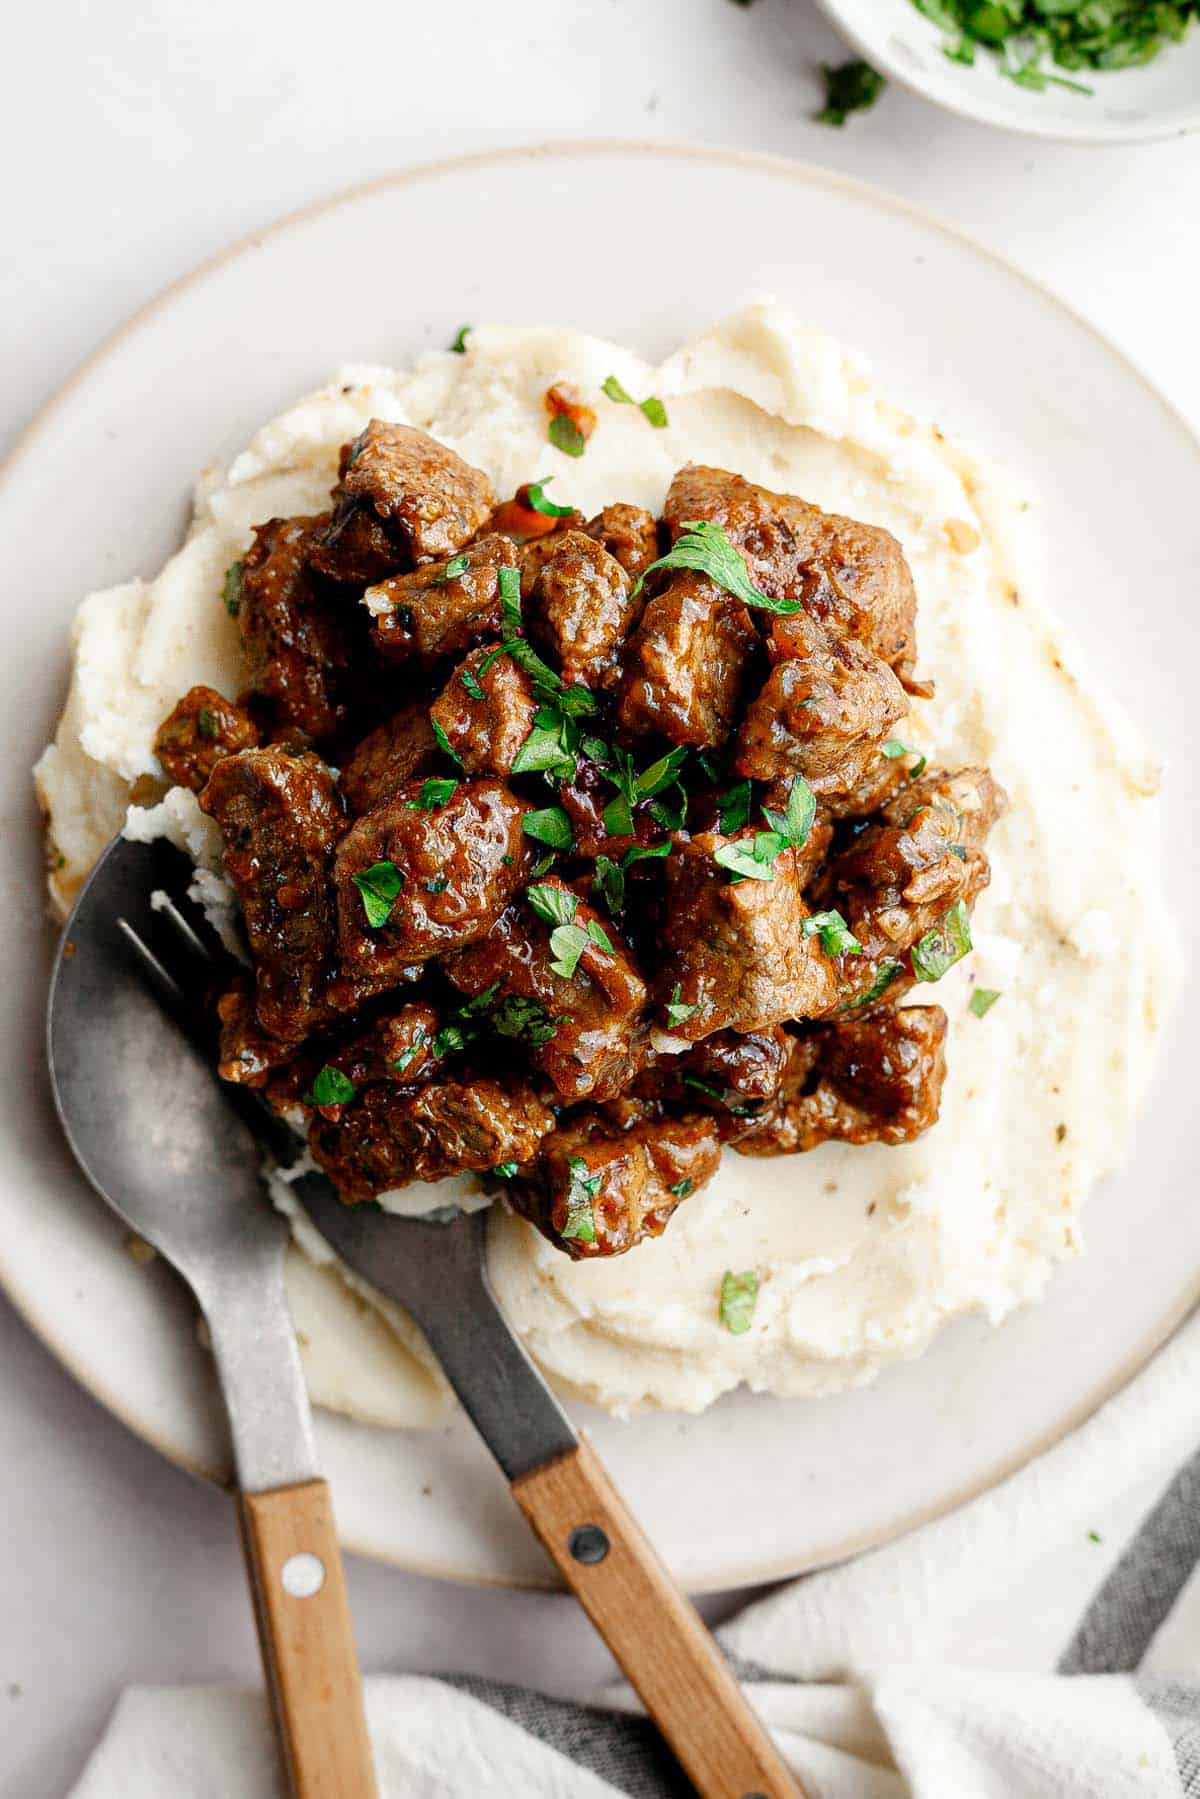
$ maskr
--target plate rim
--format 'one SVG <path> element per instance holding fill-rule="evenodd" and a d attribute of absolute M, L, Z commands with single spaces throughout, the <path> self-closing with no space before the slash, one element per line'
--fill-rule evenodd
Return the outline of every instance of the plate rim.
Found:
<path fill-rule="evenodd" d="M 1121 365 L 1169 420 L 1200 465 L 1200 433 L 1132 356 L 1049 284 L 959 226 L 874 184 L 810 161 L 770 153 L 666 139 L 558 138 L 464 153 L 420 163 L 347 186 L 283 214 L 206 257 L 158 291 L 109 332 L 73 369 L 25 424 L 0 462 L 0 495 L 85 380 L 147 322 L 162 315 L 178 297 L 224 266 L 308 221 L 379 192 L 476 167 L 576 156 L 644 156 L 667 161 L 684 159 L 768 171 L 839 192 L 909 218 L 1014 278 L 1084 331 L 1106 355 Z M 689 1591 L 701 1593 L 764 1585 L 846 1561 L 944 1517 L 999 1486 L 1074 1433 L 1143 1371 L 1198 1307 L 1196 1299 L 1185 1297 L 1101 1389 L 1088 1393 L 1059 1423 L 979 1478 L 915 1510 L 894 1528 L 864 1531 L 812 1557 L 789 1556 L 689 1582 Z M 128 1430 L 182 1470 L 228 1491 L 223 1474 L 149 1427 L 57 1337 L 49 1321 L 36 1316 L 0 1237 L 0 1287 L 24 1324 L 81 1387 Z M 400 1570 L 473 1587 L 537 1591 L 561 1587 L 549 1569 L 545 1578 L 462 1569 L 416 1552 L 396 1552 L 343 1533 L 343 1548 Z M 164 1262 L 173 1281 L 182 1278 Z"/>

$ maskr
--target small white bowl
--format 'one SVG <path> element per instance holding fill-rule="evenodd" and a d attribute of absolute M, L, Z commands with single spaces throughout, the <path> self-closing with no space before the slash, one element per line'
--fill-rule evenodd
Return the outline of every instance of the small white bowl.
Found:
<path fill-rule="evenodd" d="M 1000 74 L 993 55 L 980 47 L 972 67 L 949 60 L 941 49 L 946 35 L 907 0 L 819 0 L 819 4 L 862 57 L 881 73 L 958 114 L 1014 131 L 1065 141 L 1100 143 L 1147 141 L 1200 129 L 1200 21 L 1195 24 L 1182 45 L 1168 45 L 1149 65 L 1107 73 L 1059 71 L 1095 90 L 1090 97 L 1051 84 L 1041 93 L 1017 85 Z"/>

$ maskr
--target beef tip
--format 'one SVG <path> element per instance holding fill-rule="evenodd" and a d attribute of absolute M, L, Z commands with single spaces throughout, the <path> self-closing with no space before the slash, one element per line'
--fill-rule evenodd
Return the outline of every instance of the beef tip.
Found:
<path fill-rule="evenodd" d="M 438 1011 L 426 1001 L 415 1001 L 379 1015 L 346 1042 L 326 1051 L 323 1061 L 348 1078 L 357 1090 L 380 1082 L 409 1086 L 427 1081 L 440 1071 L 445 1059 L 433 1049 L 440 1022 Z"/>
<path fill-rule="evenodd" d="M 910 685 L 916 654 L 915 622 L 916 596 L 911 574 L 899 542 L 886 530 L 823 511 L 795 496 L 774 493 L 724 470 L 690 464 L 674 477 L 664 507 L 664 519 L 674 539 L 686 520 L 710 520 L 721 525 L 744 557 L 757 587 L 770 597 L 801 601 L 806 615 L 825 624 L 835 635 L 860 641 Z M 771 632 L 781 656 L 794 655 L 789 636 L 798 615 L 772 619 Z"/>
<path fill-rule="evenodd" d="M 759 638 L 745 606 L 700 574 L 688 570 L 672 573 L 664 587 L 647 602 L 640 621 L 625 648 L 618 703 L 618 719 L 626 731 L 636 734 L 657 734 L 672 743 L 715 748 L 723 743 L 733 727 L 758 658 Z"/>
<path fill-rule="evenodd" d="M 257 746 L 261 738 L 257 725 L 247 710 L 229 701 L 212 688 L 200 685 L 191 688 L 159 727 L 153 747 L 169 782 L 200 793 L 220 758 Z"/>
<path fill-rule="evenodd" d="M 647 988 L 625 944 L 609 923 L 600 925 L 612 947 L 609 952 L 589 940 L 570 979 L 555 973 L 550 964 L 558 958 L 551 946 L 551 929 L 526 902 L 510 907 L 482 940 L 446 960 L 445 971 L 456 987 L 474 998 L 496 987 L 492 1010 L 493 1025 L 521 1039 L 529 1056 L 567 1101 L 608 1097 L 622 1090 L 645 1052 Z M 575 925 L 600 924 L 599 914 L 562 883 L 552 878 L 543 884 L 561 895 Z"/>
<path fill-rule="evenodd" d="M 564 681 L 602 687 L 609 685 L 617 673 L 617 652 L 641 606 L 630 600 L 631 581 L 619 562 L 593 537 L 578 530 L 557 535 L 553 553 L 542 560 L 531 583 L 528 615 L 530 635 L 558 662 Z"/>
<path fill-rule="evenodd" d="M 765 1031 L 742 1033 L 726 1030 L 713 1033 L 682 1054 L 662 1054 L 638 1076 L 631 1090 L 635 1096 L 713 1110 L 717 1131 L 724 1140 L 737 1137 L 765 1103 L 775 1099 L 780 1092 L 794 1042 L 779 1025 Z"/>
<path fill-rule="evenodd" d="M 431 710 L 431 716 L 443 730 L 452 750 L 468 773 L 508 775 L 517 753 L 531 732 L 537 708 L 529 677 L 508 654 L 493 654 L 498 646 L 483 646 L 469 655 L 455 670 Z"/>
<path fill-rule="evenodd" d="M 863 1020 L 817 1027 L 797 1039 L 783 1092 L 747 1128 L 735 1144 L 741 1154 L 761 1156 L 807 1151 L 832 1138 L 859 1145 L 874 1141 L 895 1145 L 913 1140 L 937 1121 L 945 1070 L 946 1013 L 938 1006 L 888 1010 Z"/>
<path fill-rule="evenodd" d="M 499 634 L 501 620 L 498 572 L 501 567 L 517 565 L 514 547 L 507 538 L 494 534 L 483 537 L 453 558 L 396 576 L 369 590 L 366 601 L 374 614 L 371 632 L 376 651 L 388 665 L 417 660 L 427 666 L 462 655 L 484 639 Z"/>
<path fill-rule="evenodd" d="M 507 1187 L 512 1204 L 556 1246 L 575 1259 L 622 1254 L 647 1237 L 660 1235 L 679 1204 L 708 1181 L 720 1164 L 720 1138 L 712 1117 L 699 1112 L 643 1116 L 643 1108 L 622 1107 L 633 1119 L 624 1129 L 603 1112 L 582 1107 L 543 1140 L 535 1163 Z"/>
<path fill-rule="evenodd" d="M 727 870 L 713 860 L 715 851 L 737 840 L 702 832 L 677 848 L 665 863 L 666 891 L 657 986 L 659 999 L 697 1008 L 671 1031 L 694 1042 L 718 1030 L 761 1031 L 786 1020 L 824 1016 L 838 998 L 838 959 L 825 954 L 818 935 L 804 936 L 803 926 L 810 909 L 804 902 L 796 850 L 784 849 L 772 865 L 772 879 L 731 881 Z"/>
<path fill-rule="evenodd" d="M 751 703 L 739 732 L 735 766 L 739 774 L 766 781 L 801 772 L 816 792 L 846 794 L 854 789 L 878 760 L 880 745 L 909 707 L 904 690 L 890 667 L 856 640 L 839 638 L 806 618 L 791 639 L 804 653 L 776 663 L 761 691 Z"/>
<path fill-rule="evenodd" d="M 344 826 L 328 768 L 314 754 L 295 755 L 280 746 L 242 751 L 218 762 L 200 798 L 201 807 L 218 822 L 225 840 L 224 869 L 241 903 L 248 940 L 257 973 L 257 1017 L 266 1033 L 292 1043 L 306 1037 L 322 1017 L 324 989 L 332 967 L 335 942 L 335 911 L 331 878 L 335 846 Z"/>
<path fill-rule="evenodd" d="M 220 1027 L 218 1072 L 223 1080 L 253 1088 L 264 1088 L 275 1072 L 289 1064 L 296 1054 L 296 1043 L 281 1040 L 264 1031 L 258 1021 L 253 980 L 249 975 L 238 975 L 229 989 L 220 997 L 216 1008 Z"/>
<path fill-rule="evenodd" d="M 483 1173 L 505 1162 L 527 1163 L 533 1159 L 543 1137 L 554 1127 L 554 1117 L 528 1082 L 510 1075 L 503 1081 L 465 1073 L 458 1079 L 441 1078 L 416 1089 L 379 1084 L 367 1087 L 333 1119 L 317 1113 L 310 1122 L 309 1145 L 315 1161 L 330 1176 L 345 1201 L 361 1202 L 414 1181 L 433 1181 L 462 1172 Z"/>
<path fill-rule="evenodd" d="M 652 514 L 642 508 L 623 503 L 616 503 L 606 507 L 582 527 L 590 537 L 596 539 L 621 566 L 632 579 L 636 580 L 659 555 L 657 524 Z"/>
<path fill-rule="evenodd" d="M 876 812 L 910 782 L 908 765 L 903 757 L 885 757 L 881 751 L 873 761 L 869 760 L 861 779 L 843 793 L 824 793 L 821 798 L 820 813 L 835 821 L 844 819 L 863 820 Z"/>
<path fill-rule="evenodd" d="M 861 958 L 841 957 L 845 983 L 843 1008 L 882 1000 L 891 1006 L 913 984 L 912 950 L 929 932 L 944 929 L 949 914 L 961 902 L 968 910 L 991 877 L 984 847 L 988 833 L 1007 805 L 1005 794 L 986 770 L 975 768 L 952 773 L 935 770 L 908 784 L 887 802 L 878 818 L 831 858 L 809 897 L 814 907 L 839 909 L 862 946 Z"/>
<path fill-rule="evenodd" d="M 313 549 L 313 565 L 332 579 L 363 585 L 373 583 L 396 571 L 453 554 L 479 531 L 490 514 L 495 499 L 487 476 L 427 434 L 409 426 L 372 420 L 344 454 L 333 519 Z"/>
<path fill-rule="evenodd" d="M 415 775 L 425 772 L 436 758 L 437 748 L 427 704 L 418 699 L 410 703 L 363 738 L 343 762 L 338 783 L 339 790 L 349 812 L 357 818 L 393 796 L 395 792 Z"/>
<path fill-rule="evenodd" d="M 263 700 L 275 720 L 317 742 L 334 736 L 342 722 L 355 644 L 353 627 L 340 608 L 316 587 L 308 564 L 309 551 L 324 520 L 308 518 L 276 519 L 256 529 L 253 544 L 243 560 L 238 618 L 247 666 L 247 690 Z"/>
<path fill-rule="evenodd" d="M 486 934 L 518 888 L 526 883 L 533 860 L 530 841 L 522 832 L 522 816 L 531 809 L 495 779 L 460 781 L 445 802 L 424 807 L 424 781 L 410 781 L 382 806 L 357 821 L 340 844 L 336 859 L 338 935 L 343 973 L 352 978 L 365 975 L 382 982 L 405 967 L 461 947 Z M 392 903 L 385 921 L 373 927 L 368 918 L 369 899 L 355 882 L 379 864 L 388 864 L 382 890 Z"/>

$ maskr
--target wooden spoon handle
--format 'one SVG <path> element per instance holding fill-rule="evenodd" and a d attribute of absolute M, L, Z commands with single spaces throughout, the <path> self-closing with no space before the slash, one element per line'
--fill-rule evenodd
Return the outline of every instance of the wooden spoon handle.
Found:
<path fill-rule="evenodd" d="M 588 1444 L 579 1446 L 513 1481 L 512 1491 L 520 1507 L 654 1719 L 703 1799 L 804 1799 L 803 1790 L 781 1759 L 696 1610 L 677 1588 Z"/>
<path fill-rule="evenodd" d="M 239 1516 L 267 1682 L 291 1794 L 297 1799 L 376 1799 L 377 1789 L 344 1576 L 327 1482 L 317 1481 L 239 1496 Z"/>

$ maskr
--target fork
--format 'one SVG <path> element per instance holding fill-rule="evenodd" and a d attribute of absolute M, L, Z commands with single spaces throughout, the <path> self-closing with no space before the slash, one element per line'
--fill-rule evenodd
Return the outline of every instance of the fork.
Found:
<path fill-rule="evenodd" d="M 373 1206 L 346 1206 L 324 1175 L 306 1171 L 293 1179 L 293 1188 L 312 1223 L 349 1268 L 413 1316 L 471 1420 L 508 1479 L 516 1502 L 636 1690 L 703 1799 L 803 1799 L 803 1793 L 764 1730 L 698 1613 L 675 1585 L 587 1442 L 581 1439 L 504 1318 L 488 1281 L 484 1214 L 445 1211 L 423 1219 L 402 1219 Z M 131 922 L 128 903 L 117 927 L 164 1008 L 209 1057 L 209 1083 L 283 1170 L 296 1165 L 304 1143 L 251 1094 L 235 1086 L 218 1093 L 206 1001 L 220 977 L 221 950 L 185 895 L 193 868 L 185 857 L 160 845 L 147 847 L 116 844 L 107 855 L 131 870 L 131 884 L 157 893 L 151 908 L 142 897 L 140 925 Z"/>
<path fill-rule="evenodd" d="M 219 1090 L 212 1073 L 212 1046 L 198 1030 L 184 988 L 167 970 L 185 954 L 196 969 L 208 964 L 207 945 L 170 901 L 150 898 L 177 869 L 153 848 L 117 841 L 99 862 L 64 931 L 53 968 L 48 1009 L 48 1055 L 55 1102 L 71 1148 L 88 1179 L 128 1227 L 158 1250 L 190 1286 L 205 1319 L 231 1430 L 242 1539 L 272 1708 L 290 1792 L 298 1799 L 373 1799 L 377 1792 L 348 1603 L 328 1486 L 318 1474 L 310 1410 L 283 1282 L 288 1226 L 263 1201 L 256 1138 Z M 151 973 L 158 998 L 193 1032 L 186 1038 L 144 985 L 138 965 Z"/>

